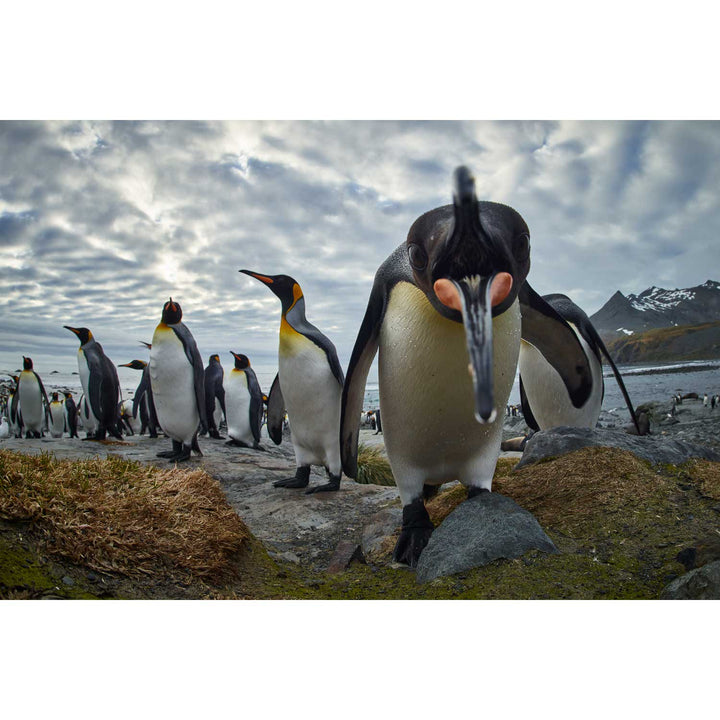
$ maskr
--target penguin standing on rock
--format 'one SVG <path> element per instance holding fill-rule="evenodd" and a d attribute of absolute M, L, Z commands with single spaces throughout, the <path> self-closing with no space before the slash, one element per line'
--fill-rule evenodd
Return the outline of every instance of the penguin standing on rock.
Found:
<path fill-rule="evenodd" d="M 232 446 L 249 447 L 260 450 L 265 450 L 259 444 L 264 409 L 263 404 L 263 394 L 254 371 L 250 366 L 250 362 L 247 356 L 230 351 L 235 360 L 234 367 L 224 381 L 226 412 L 229 440 L 225 443 Z"/>
<path fill-rule="evenodd" d="M 21 415 L 21 423 L 25 428 L 25 438 L 41 438 L 46 412 L 51 412 L 47 395 L 41 379 L 33 369 L 33 363 L 31 358 L 23 357 L 23 370 L 19 378 L 16 392 L 13 397 L 11 414 L 15 416 Z M 52 420 L 52 413 L 49 418 Z"/>
<path fill-rule="evenodd" d="M 584 311 L 563 294 L 551 294 L 540 297 L 529 291 L 528 295 L 529 301 L 541 308 L 546 304 L 550 305 L 571 327 L 581 345 L 591 371 L 591 391 L 585 403 L 579 407 L 574 405 L 559 374 L 554 367 L 532 343 L 523 339 L 520 348 L 519 361 L 521 402 L 526 423 L 534 431 L 563 426 L 595 428 L 600 414 L 604 393 L 601 351 L 608 360 L 627 405 L 637 435 L 647 434 L 647 428 L 641 427 L 621 375 L 592 323 Z"/>
<path fill-rule="evenodd" d="M 68 391 L 64 393 L 65 397 L 64 406 L 65 428 L 71 438 L 78 437 L 77 429 L 78 417 L 78 412 L 77 407 L 73 398 L 72 393 Z"/>
<path fill-rule="evenodd" d="M 218 427 L 219 423 L 216 423 L 215 414 L 217 404 L 219 404 L 222 414 L 226 416 L 225 393 L 223 387 L 223 383 L 224 371 L 218 355 L 215 354 L 209 357 L 209 363 L 204 372 L 204 386 L 207 422 L 209 436 L 215 439 L 225 439 L 220 436 Z"/>
<path fill-rule="evenodd" d="M 89 422 L 91 426 L 96 424 L 97 428 L 91 438 L 90 433 L 86 439 L 105 440 L 107 432 L 118 439 L 123 439 L 117 428 L 119 419 L 118 404 L 120 397 L 120 386 L 116 368 L 110 359 L 106 356 L 100 343 L 96 341 L 89 329 L 63 326 L 76 335 L 81 343 L 78 352 L 78 362 L 79 372 L 89 416 L 91 413 L 94 421 Z"/>
<path fill-rule="evenodd" d="M 530 258 L 529 231 L 524 220 L 512 207 L 476 199 L 474 179 L 466 167 L 455 170 L 454 204 L 432 210 L 419 217 L 410 228 L 406 242 L 398 247 L 378 269 L 365 315 L 352 354 L 343 393 L 341 440 L 344 472 L 356 478 L 359 423 L 367 375 L 378 349 L 380 403 L 386 450 L 403 506 L 402 530 L 394 551 L 394 560 L 415 567 L 434 528 L 423 502 L 443 483 L 458 480 L 468 488 L 468 498 L 490 490 L 501 443 L 504 413 L 516 371 L 521 334 L 533 338 L 552 356 L 576 405 L 586 401 L 590 386 L 588 364 L 576 337 L 565 321 L 550 308 L 549 313 L 540 312 L 526 303 Z M 542 341 L 549 326 L 554 329 L 553 338 L 563 340 L 561 352 Z"/>
<path fill-rule="evenodd" d="M 294 477 L 275 482 L 274 487 L 303 488 L 308 487 L 311 465 L 322 465 L 330 476 L 328 483 L 308 489 L 307 493 L 339 490 L 342 471 L 339 442 L 340 408 L 343 383 L 343 374 L 335 348 L 331 341 L 305 318 L 305 298 L 298 283 L 287 275 L 265 276 L 249 270 L 239 270 L 266 285 L 282 302 L 282 311 L 279 338 L 278 373 L 271 388 L 268 403 L 268 431 L 272 440 L 277 444 L 281 442 L 284 415 L 287 411 L 296 458 L 297 469 Z"/>
<path fill-rule="evenodd" d="M 137 419 L 139 411 L 140 421 L 140 435 L 144 434 L 147 428 L 150 438 L 158 438 L 157 429 L 159 425 L 153 399 L 148 363 L 137 359 L 127 363 L 118 366 L 142 371 L 142 376 L 134 394 L 132 408 L 132 417 Z"/>
<path fill-rule="evenodd" d="M 150 351 L 149 370 L 153 395 L 159 423 L 165 434 L 172 439 L 172 450 L 158 453 L 158 457 L 166 458 L 171 462 L 181 462 L 189 459 L 193 449 L 198 455 L 202 455 L 197 440 L 198 428 L 206 431 L 207 425 L 205 404 L 203 363 L 193 336 L 182 321 L 182 311 L 180 305 L 171 299 L 164 304 L 161 320 L 154 332 Z"/>

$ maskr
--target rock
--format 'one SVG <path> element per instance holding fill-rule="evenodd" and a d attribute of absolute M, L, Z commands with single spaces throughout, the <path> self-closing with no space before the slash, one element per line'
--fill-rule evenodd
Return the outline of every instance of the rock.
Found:
<path fill-rule="evenodd" d="M 609 429 L 594 429 L 571 427 L 559 427 L 535 433 L 526 446 L 523 456 L 516 467 L 520 468 L 546 458 L 562 455 L 587 447 L 612 447 L 630 451 L 637 456 L 654 464 L 664 463 L 679 465 L 691 458 L 699 458 L 714 461 L 720 461 L 720 452 L 700 445 L 670 439 L 666 437 L 650 436 L 641 437 L 629 435 L 622 431 Z"/>
<path fill-rule="evenodd" d="M 715 561 L 689 572 L 673 581 L 664 588 L 660 597 L 667 600 L 686 599 L 720 599 L 720 561 Z"/>
<path fill-rule="evenodd" d="M 327 572 L 331 574 L 336 574 L 342 572 L 349 566 L 352 561 L 357 561 L 365 564 L 365 559 L 360 545 L 351 541 L 341 541 L 338 545 L 331 559 Z"/>
<path fill-rule="evenodd" d="M 516 558 L 535 548 L 548 553 L 558 553 L 557 549 L 533 516 L 509 498 L 498 493 L 484 492 L 458 506 L 433 533 L 418 562 L 417 571 L 417 582 L 426 582 L 441 576 L 449 575 L 485 565 L 499 558 Z"/>
<path fill-rule="evenodd" d="M 74 586 L 75 584 L 74 580 L 70 577 L 66 575 L 62 577 L 62 582 L 66 585 L 70 587 Z"/>
<path fill-rule="evenodd" d="M 371 517 L 363 529 L 361 543 L 362 552 L 367 556 L 369 556 L 382 551 L 383 545 L 386 539 L 398 532 L 402 524 L 402 508 L 398 507 L 392 507 L 383 509 Z"/>
<path fill-rule="evenodd" d="M 713 537 L 709 537 L 698 542 L 694 546 L 683 549 L 676 556 L 676 560 L 684 565 L 687 571 L 703 566 L 712 562 L 720 560 L 720 538 Z"/>

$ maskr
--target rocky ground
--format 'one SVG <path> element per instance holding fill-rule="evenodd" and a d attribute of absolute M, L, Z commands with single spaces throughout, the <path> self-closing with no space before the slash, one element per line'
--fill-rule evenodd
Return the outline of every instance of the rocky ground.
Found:
<path fill-rule="evenodd" d="M 720 509 L 716 490 L 719 464 L 710 461 L 695 472 L 674 467 L 658 469 L 624 450 L 605 450 L 602 429 L 584 450 L 512 473 L 521 452 L 502 453 L 494 488 L 534 514 L 560 553 L 551 555 L 533 550 L 517 560 L 496 560 L 488 566 L 419 584 L 413 572 L 393 564 L 390 555 L 401 524 L 402 511 L 396 488 L 362 485 L 343 477 L 340 492 L 305 495 L 303 491 L 275 489 L 271 483 L 294 473 L 294 454 L 287 438 L 279 448 L 265 437 L 264 452 L 226 446 L 222 441 L 201 438 L 202 458 L 194 457 L 186 466 L 203 469 L 217 479 L 227 499 L 260 543 L 253 557 L 270 556 L 257 587 L 208 592 L 206 588 L 174 588 L 166 582 L 140 589 L 119 579 L 101 578 L 109 587 L 106 594 L 93 590 L 96 596 L 125 597 L 513 597 L 659 597 L 669 583 L 678 581 L 685 570 L 701 570 L 698 555 L 709 568 L 720 556 L 713 550 Z M 167 439 L 130 436 L 121 443 L 47 438 L 32 440 L 10 438 L 0 442 L 0 448 L 30 453 L 50 452 L 60 459 L 118 456 L 144 463 L 163 465 L 156 453 L 169 447 Z M 720 409 L 703 408 L 701 401 L 685 401 L 672 419 L 667 417 L 670 407 L 650 406 L 652 434 L 648 444 L 663 445 L 663 438 L 720 449 Z M 462 488 L 447 487 L 428 507 L 437 527 L 464 497 Z M 69 587 L 85 579 L 69 568 L 50 562 L 53 576 Z M 522 417 L 506 419 L 504 438 L 519 436 L 526 430 Z M 556 511 L 582 501 L 582 519 L 573 524 Z M 623 420 L 604 412 L 600 425 L 611 426 L 622 437 Z M 360 443 L 382 445 L 382 436 L 362 429 Z M 327 479 L 314 468 L 310 484 L 324 483 Z M 701 597 L 704 578 L 694 579 L 694 592 Z M 694 561 L 683 564 L 676 556 L 683 552 Z M 684 585 L 674 596 L 686 597 Z M 646 497 L 649 481 L 656 490 Z M 607 490 L 620 477 L 616 490 Z"/>

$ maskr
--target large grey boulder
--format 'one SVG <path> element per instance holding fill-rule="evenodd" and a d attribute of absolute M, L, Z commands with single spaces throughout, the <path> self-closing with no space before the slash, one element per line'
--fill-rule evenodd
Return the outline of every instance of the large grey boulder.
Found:
<path fill-rule="evenodd" d="M 537 462 L 546 458 L 560 456 L 587 447 L 611 447 L 629 451 L 637 456 L 654 464 L 666 463 L 676 465 L 680 464 L 692 458 L 720 461 L 720 453 L 707 447 L 670 439 L 664 436 L 634 436 L 616 429 L 593 429 L 563 426 L 537 432 L 528 440 L 522 457 L 517 466 L 519 468 Z"/>
<path fill-rule="evenodd" d="M 720 561 L 715 561 L 685 574 L 668 584 L 661 593 L 661 599 L 720 599 Z"/>
<path fill-rule="evenodd" d="M 498 493 L 484 492 L 464 502 L 453 511 L 433 533 L 419 560 L 417 568 L 417 581 L 423 582 L 482 566 L 501 558 L 518 558 L 533 548 L 549 553 L 558 553 L 557 549 L 532 514 L 522 508 L 511 499 Z"/>

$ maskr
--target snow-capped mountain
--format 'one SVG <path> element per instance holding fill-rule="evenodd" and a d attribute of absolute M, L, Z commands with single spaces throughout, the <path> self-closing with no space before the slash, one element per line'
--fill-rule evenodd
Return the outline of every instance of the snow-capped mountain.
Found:
<path fill-rule="evenodd" d="M 692 288 L 668 290 L 652 286 L 637 295 L 633 294 L 625 296 L 618 290 L 600 310 L 591 316 L 591 320 L 601 336 L 606 340 L 658 328 L 688 325 L 720 320 L 720 283 L 709 279 L 703 284 Z"/>

